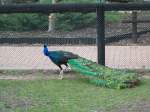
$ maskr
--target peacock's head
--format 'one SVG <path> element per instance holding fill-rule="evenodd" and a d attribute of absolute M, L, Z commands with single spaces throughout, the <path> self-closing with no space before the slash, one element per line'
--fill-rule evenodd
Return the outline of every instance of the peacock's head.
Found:
<path fill-rule="evenodd" d="M 48 45 L 44 44 L 44 48 L 48 47 L 46 46 Z"/>

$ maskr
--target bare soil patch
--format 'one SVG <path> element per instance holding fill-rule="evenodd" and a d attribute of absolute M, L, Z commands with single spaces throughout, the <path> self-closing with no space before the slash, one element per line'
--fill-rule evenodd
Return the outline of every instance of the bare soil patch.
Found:
<path fill-rule="evenodd" d="M 142 101 L 138 101 L 131 104 L 124 105 L 120 107 L 119 106 L 118 112 L 149 112 L 150 110 L 150 102 L 149 101 L 145 101 L 143 99 Z"/>
<path fill-rule="evenodd" d="M 0 81 L 1 79 L 6 80 L 36 80 L 40 79 L 39 80 L 43 79 L 45 80 L 54 79 L 58 79 L 59 77 L 59 72 L 57 69 L 56 71 L 52 70 L 0 70 Z M 70 71 L 65 71 L 64 74 L 64 79 L 73 79 L 78 78 L 77 75 L 77 73 Z"/>
<path fill-rule="evenodd" d="M 42 79 L 46 80 L 53 79 L 58 79 L 59 75 L 59 71 L 57 70 L 0 70 L 0 81 L 1 79 L 4 80 L 36 80 L 40 79 L 38 80 Z M 71 79 L 84 78 L 84 76 L 80 76 L 78 73 L 71 71 L 65 71 L 64 74 L 64 79 Z M 150 70 L 134 70 L 134 72 L 138 73 L 141 78 L 148 79 L 150 78 Z"/>

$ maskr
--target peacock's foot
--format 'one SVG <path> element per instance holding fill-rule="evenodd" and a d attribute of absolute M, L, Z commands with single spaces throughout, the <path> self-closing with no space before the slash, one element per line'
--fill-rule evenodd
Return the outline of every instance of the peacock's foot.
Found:
<path fill-rule="evenodd" d="M 59 75 L 58 79 L 61 80 L 63 79 L 63 76 L 61 75 Z"/>
<path fill-rule="evenodd" d="M 62 80 L 63 78 L 63 70 L 61 70 L 59 75 L 58 79 Z"/>
<path fill-rule="evenodd" d="M 68 66 L 69 67 L 66 67 L 64 71 L 66 72 L 70 72 L 71 70 L 72 69 Z"/>

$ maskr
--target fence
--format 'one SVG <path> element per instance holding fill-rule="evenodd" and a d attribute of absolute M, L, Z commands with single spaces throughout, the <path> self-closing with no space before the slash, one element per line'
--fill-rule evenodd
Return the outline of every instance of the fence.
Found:
<path fill-rule="evenodd" d="M 24 42 L 31 43 L 29 42 L 36 43 L 43 43 L 46 41 L 50 42 L 51 44 L 55 44 L 56 41 L 60 41 L 61 44 L 69 43 L 66 41 L 68 41 L 72 44 L 82 43 L 87 44 L 91 44 L 96 43 L 97 45 L 98 51 L 97 55 L 99 64 L 105 65 L 105 43 L 114 42 L 112 41 L 117 41 L 124 38 L 130 38 L 132 34 L 132 33 L 125 34 L 117 36 L 112 36 L 105 38 L 105 12 L 110 11 L 129 11 L 140 10 L 145 11 L 150 10 L 150 5 L 149 3 L 143 4 L 145 3 L 140 4 L 136 3 L 132 3 L 124 4 L 117 3 L 115 4 L 63 4 L 45 5 L 37 4 L 33 5 L 27 4 L 29 5 L 4 5 L 0 6 L 0 12 L 1 14 L 12 13 L 41 13 L 45 14 L 54 13 L 75 12 L 90 13 L 95 12 L 97 16 L 97 39 L 91 38 L 90 37 L 88 41 L 86 41 L 82 38 L 72 38 L 68 39 L 64 38 L 63 39 L 59 38 L 50 38 L 52 39 L 44 38 L 38 38 L 28 39 L 24 37 L 19 40 L 19 38 L 17 39 L 7 38 L 0 38 L 0 43 L 6 43 L 10 41 L 16 43 Z M 146 31 L 137 32 L 138 35 L 143 34 L 149 31 L 150 30 Z"/>

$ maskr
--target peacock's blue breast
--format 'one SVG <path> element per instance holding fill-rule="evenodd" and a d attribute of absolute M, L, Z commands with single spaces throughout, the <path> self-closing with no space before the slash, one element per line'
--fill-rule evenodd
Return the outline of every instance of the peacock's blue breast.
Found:
<path fill-rule="evenodd" d="M 50 52 L 49 54 L 49 58 L 56 64 L 60 64 L 59 63 L 62 59 L 63 57 L 64 56 L 57 52 Z"/>

